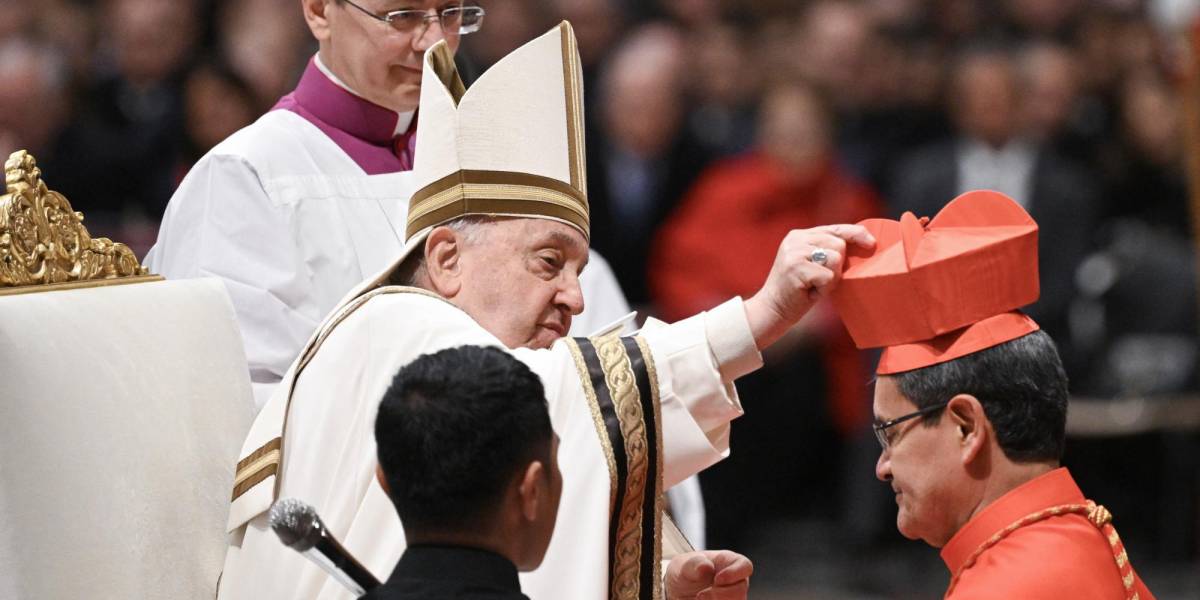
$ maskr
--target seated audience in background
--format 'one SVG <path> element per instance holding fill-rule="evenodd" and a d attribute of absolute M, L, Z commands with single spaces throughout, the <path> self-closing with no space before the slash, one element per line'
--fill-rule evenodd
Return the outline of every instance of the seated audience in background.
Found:
<path fill-rule="evenodd" d="M 1031 598 L 1148 599 L 1153 597 L 1134 571 L 1108 511 L 1085 497 L 1062 462 L 1068 399 L 1067 378 L 1052 338 L 1018 308 L 1038 299 L 1037 272 L 1028 266 L 1037 260 L 1038 225 L 1012 199 L 992 191 L 975 191 L 958 197 L 928 223 L 907 212 L 899 222 L 879 219 L 862 222 L 880 241 L 873 251 L 851 250 L 834 302 L 860 348 L 881 347 L 874 398 L 875 430 L 882 452 L 876 465 L 876 477 L 892 486 L 898 507 L 897 526 L 902 535 L 938 547 L 951 575 L 947 598 Z"/>
<path fill-rule="evenodd" d="M 686 33 L 687 45 L 694 77 L 690 77 L 689 90 L 692 96 L 685 120 L 686 133 L 715 158 L 733 156 L 749 150 L 754 141 L 756 104 L 761 93 L 759 71 L 746 67 L 753 55 L 750 47 L 751 37 L 747 32 L 727 22 L 717 21 Z M 666 8 L 680 6 L 671 2 Z"/>
<path fill-rule="evenodd" d="M 0 91 L 0 152 L 5 160 L 12 152 L 24 149 L 35 156 L 41 165 L 54 164 L 60 157 L 63 133 L 66 128 L 69 115 L 67 97 L 69 82 L 65 57 L 53 47 L 25 36 L 16 35 L 0 39 L 0 77 L 6 84 Z M 49 172 L 57 174 L 57 169 Z"/>
<path fill-rule="evenodd" d="M 1097 251 L 1088 258 L 1078 277 L 1082 297 L 1077 328 L 1087 334 L 1078 336 L 1077 348 L 1089 359 L 1084 377 L 1071 373 L 1076 393 L 1105 397 L 1185 393 L 1197 387 L 1197 356 L 1200 351 L 1200 340 L 1197 336 L 1195 249 L 1190 239 L 1193 225 L 1189 205 L 1182 106 L 1171 94 L 1169 84 L 1157 75 L 1142 73 L 1128 78 L 1122 85 L 1121 156 L 1120 167 L 1106 170 L 1108 197 L 1104 205 L 1104 219 L 1096 230 Z"/>
<path fill-rule="evenodd" d="M 81 164 L 90 180 L 86 193 L 88 206 L 127 221 L 131 213 L 145 220 L 136 231 L 139 254 L 146 248 L 158 220 L 177 183 L 175 176 L 185 119 L 182 84 L 201 42 L 202 3 L 196 0 L 115 0 L 101 4 L 98 45 L 110 53 L 84 91 L 79 118 L 85 134 L 78 148 L 90 158 Z"/>
<path fill-rule="evenodd" d="M 234 133 L 253 122 L 260 113 L 251 85 L 229 65 L 218 59 L 211 59 L 197 65 L 189 74 L 183 86 L 185 119 L 185 132 L 181 156 L 176 175 L 180 181 L 195 163 L 209 150 Z"/>
<path fill-rule="evenodd" d="M 249 86 L 255 104 L 264 111 L 275 105 L 281 97 L 289 93 L 304 71 L 307 64 L 317 49 L 303 14 L 294 10 L 296 3 L 289 0 L 241 0 L 237 2 L 218 3 L 213 12 L 213 29 L 220 34 L 209 51 L 226 60 L 230 69 Z M 373 94 L 373 89 L 362 89 L 363 94 Z M 336 71 L 340 78 L 346 76 Z"/>
<path fill-rule="evenodd" d="M 759 116 L 758 137 L 751 152 L 715 163 L 706 169 L 657 236 L 651 258 L 654 299 L 664 318 L 674 320 L 715 307 L 730 296 L 751 296 L 772 267 L 779 243 L 791 230 L 829 223 L 853 222 L 882 214 L 882 207 L 873 190 L 844 171 L 834 159 L 834 127 L 829 111 L 811 87 L 795 83 L 775 85 L 766 95 Z M 750 522 L 764 514 L 831 509 L 835 501 L 828 492 L 836 472 L 826 466 L 837 462 L 838 442 L 861 432 L 866 439 L 869 397 L 863 383 L 869 379 L 870 371 L 829 306 L 819 306 L 766 355 L 766 368 L 741 380 L 746 396 L 782 399 L 751 412 L 733 424 L 735 438 L 749 444 L 701 476 L 709 506 L 708 521 L 711 544 L 716 547 L 739 546 Z M 783 421 L 791 425 L 786 435 L 778 427 Z"/>
<path fill-rule="evenodd" d="M 642 310 L 650 301 L 648 286 L 653 277 L 647 269 L 647 259 L 654 234 L 710 159 L 701 145 L 690 138 L 684 126 L 684 86 L 687 61 L 685 38 L 675 27 L 655 23 L 635 29 L 616 47 L 598 81 L 597 102 L 586 138 L 588 162 L 588 194 L 590 217 L 595 225 L 589 244 L 609 260 L 633 308 Z"/>
<path fill-rule="evenodd" d="M 813 89 L 800 83 L 775 86 L 765 96 L 759 117 L 759 134 L 752 152 L 717 163 L 705 170 L 679 207 L 658 232 L 649 269 L 656 274 L 652 288 L 656 305 L 667 320 L 679 319 L 713 307 L 732 295 L 750 296 L 773 264 L 778 244 L 790 230 L 844 222 L 854 222 L 882 214 L 883 207 L 873 190 L 838 166 L 834 153 L 835 126 L 830 112 Z M 850 429 L 862 414 L 860 390 L 866 377 L 848 337 L 830 310 L 820 310 L 798 327 L 789 343 L 774 351 L 786 357 L 805 347 L 816 347 L 822 356 L 829 394 L 834 399 L 839 427 Z"/>
<path fill-rule="evenodd" d="M 1079 111 L 1083 92 L 1082 61 L 1075 50 L 1063 44 L 1046 41 L 1036 41 L 1023 46 L 1016 56 L 1016 65 L 1025 83 L 1022 111 L 1028 135 L 1045 147 L 1051 148 L 1061 155 L 1083 163 L 1094 162 L 1097 151 L 1102 147 L 1102 143 L 1088 127 L 1096 127 Z"/>
<path fill-rule="evenodd" d="M 401 600 L 466 598 L 524 599 L 516 572 L 532 570 L 541 563 L 552 536 L 563 483 L 556 459 L 558 442 L 551 426 L 542 382 L 526 365 L 496 347 L 462 346 L 424 355 L 400 369 L 383 397 L 374 426 L 379 462 L 377 476 L 400 516 L 409 545 L 386 583 L 363 598 Z"/>
<path fill-rule="evenodd" d="M 981 46 L 964 53 L 952 67 L 949 104 L 957 134 L 952 139 L 918 150 L 906 159 L 894 176 L 888 200 L 893 216 L 909 210 L 918 215 L 934 215 L 948 199 L 973 189 L 992 189 L 1009 195 L 1040 223 L 1043 239 L 1054 240 L 1054 251 L 1041 254 L 1037 267 L 1042 275 L 1040 299 L 1027 310 L 1061 346 L 1069 372 L 1078 372 L 1067 315 L 1072 300 L 1076 297 L 1075 274 L 1088 249 L 1099 202 L 1092 177 L 1075 163 L 1059 155 L 1032 134 L 1024 110 L 1029 99 L 1030 81 L 1023 75 L 1011 53 L 1004 49 Z"/>

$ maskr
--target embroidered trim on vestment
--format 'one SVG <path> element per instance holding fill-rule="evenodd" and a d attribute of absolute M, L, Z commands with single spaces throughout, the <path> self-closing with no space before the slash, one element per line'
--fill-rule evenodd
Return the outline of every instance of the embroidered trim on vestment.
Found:
<path fill-rule="evenodd" d="M 660 402 L 656 373 L 653 367 L 653 359 L 643 337 L 621 337 L 628 357 L 628 361 L 635 376 L 647 447 L 647 465 L 646 489 L 643 494 L 642 519 L 641 585 L 640 598 L 662 599 L 662 579 L 661 574 L 663 497 L 663 457 Z"/>
<path fill-rule="evenodd" d="M 616 493 L 618 489 L 618 471 L 612 445 L 605 422 L 605 417 L 601 410 L 588 368 L 582 355 L 578 340 L 567 338 L 565 342 L 574 359 L 589 406 L 589 410 L 609 469 L 610 479 L 609 515 L 614 513 L 616 506 Z M 587 344 L 586 340 L 580 340 Z"/>
<path fill-rule="evenodd" d="M 607 445 L 602 441 L 617 483 L 612 499 L 614 510 L 610 515 L 610 598 L 614 600 L 654 600 L 662 598 L 661 557 L 662 458 L 657 388 L 647 367 L 650 363 L 637 340 L 612 334 L 588 339 L 578 339 L 571 342 L 586 367 L 580 377 L 590 380 L 592 391 L 588 396 L 599 436 L 609 439 Z"/>
<path fill-rule="evenodd" d="M 564 31 L 562 37 L 563 72 L 565 89 L 566 119 L 570 180 L 571 186 L 585 194 L 587 189 L 585 159 L 585 151 L 582 97 L 582 79 L 576 37 Z"/>
<path fill-rule="evenodd" d="M 277 437 L 257 449 L 238 462 L 235 471 L 234 485 L 231 501 L 235 500 L 258 483 L 273 475 L 277 474 L 281 456 L 281 438 Z"/>
<path fill-rule="evenodd" d="M 476 170 L 465 169 L 457 171 L 428 184 L 414 193 L 411 199 L 405 237 L 410 238 L 419 231 L 468 214 L 524 215 L 552 217 L 574 225 L 587 235 L 589 231 L 588 203 L 582 191 L 557 179 L 519 172 Z"/>

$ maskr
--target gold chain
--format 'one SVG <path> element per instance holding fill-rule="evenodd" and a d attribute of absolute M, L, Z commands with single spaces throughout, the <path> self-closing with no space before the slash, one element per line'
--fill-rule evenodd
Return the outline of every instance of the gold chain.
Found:
<path fill-rule="evenodd" d="M 975 563 L 983 553 L 1020 528 L 1049 518 L 1066 514 L 1079 514 L 1085 517 L 1091 524 L 1099 529 L 1111 546 L 1126 593 L 1127 600 L 1139 600 L 1139 594 L 1133 589 L 1134 575 L 1125 550 L 1115 529 L 1112 525 L 1112 515 L 1107 509 L 1089 500 L 1081 504 L 1071 504 L 1055 506 L 1026 516 L 1009 525 L 981 544 L 966 560 L 953 576 L 946 593 L 947 597 L 951 594 L 962 574 Z"/>

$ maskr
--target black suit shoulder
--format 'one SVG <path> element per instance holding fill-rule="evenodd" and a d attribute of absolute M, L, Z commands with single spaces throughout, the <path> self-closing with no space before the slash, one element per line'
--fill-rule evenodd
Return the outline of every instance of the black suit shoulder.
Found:
<path fill-rule="evenodd" d="M 488 551 L 466 547 L 417 545 L 407 548 L 387 582 L 363 596 L 363 600 L 529 600 L 521 591 L 516 567 L 506 558 Z"/>
<path fill-rule="evenodd" d="M 452 583 L 415 579 L 399 579 L 388 582 L 363 596 L 359 600 L 530 600 L 527 596 L 521 593 L 479 587 L 461 583 Z"/>

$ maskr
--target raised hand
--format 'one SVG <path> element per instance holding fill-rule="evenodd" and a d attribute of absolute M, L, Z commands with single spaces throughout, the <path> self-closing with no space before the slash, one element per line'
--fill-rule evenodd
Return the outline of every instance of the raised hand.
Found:
<path fill-rule="evenodd" d="M 839 224 L 790 231 L 781 243 L 774 263 L 762 288 L 744 304 L 752 332 L 760 350 L 771 345 L 812 308 L 815 303 L 833 289 L 840 277 L 847 243 L 871 249 L 876 241 L 866 229 L 859 225 Z"/>

